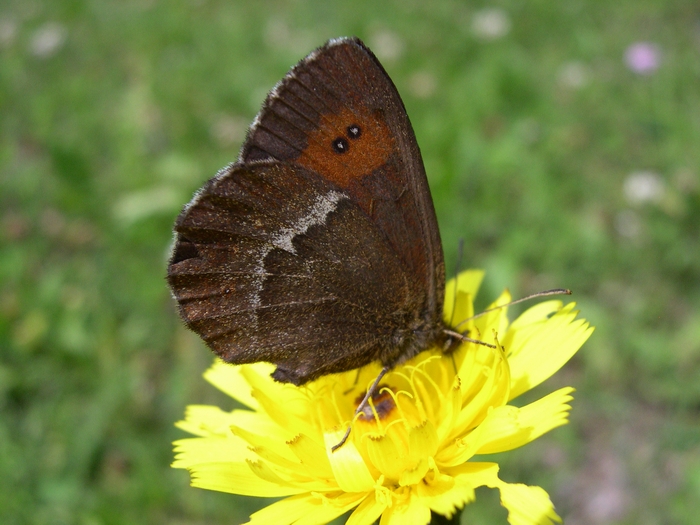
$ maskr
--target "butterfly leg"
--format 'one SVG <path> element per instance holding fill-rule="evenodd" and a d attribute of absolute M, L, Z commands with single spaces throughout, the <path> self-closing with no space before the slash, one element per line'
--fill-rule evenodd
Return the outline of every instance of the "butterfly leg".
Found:
<path fill-rule="evenodd" d="M 352 421 L 354 421 L 357 416 L 364 411 L 368 404 L 369 400 L 376 392 L 381 379 L 392 369 L 386 365 L 380 372 L 366 393 L 363 399 L 355 411 Z M 341 441 L 331 448 L 333 452 L 342 446 L 347 440 L 350 434 L 352 427 L 352 422 L 350 423 Z"/>

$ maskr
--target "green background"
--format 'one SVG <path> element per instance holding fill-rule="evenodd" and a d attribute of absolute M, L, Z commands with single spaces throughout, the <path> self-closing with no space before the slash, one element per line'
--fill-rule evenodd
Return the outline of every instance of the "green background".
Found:
<path fill-rule="evenodd" d="M 487 270 L 481 305 L 508 286 L 516 297 L 551 287 L 570 287 L 583 313 L 598 329 L 580 353 L 536 395 L 567 384 L 578 388 L 570 425 L 502 458 L 502 479 L 543 485 L 569 524 L 684 524 L 696 521 L 700 484 L 700 5 L 695 1 L 501 1 L 496 3 L 400 0 L 390 2 L 108 1 L 4 1 L 0 5 L 0 518 L 3 524 L 169 524 L 238 523 L 266 502 L 189 488 L 187 472 L 170 469 L 172 441 L 185 435 L 173 427 L 189 403 L 233 404 L 200 378 L 212 358 L 201 342 L 180 325 L 164 277 L 173 220 L 190 195 L 220 168 L 235 159 L 246 129 L 267 93 L 294 63 L 331 36 L 358 35 L 374 49 L 401 92 L 423 153 L 443 237 L 449 274 L 453 275 L 459 239 L 465 240 L 464 265 Z M 658 69 L 644 76 L 625 65 L 625 49 L 639 41 L 653 42 L 662 53 Z M 465 510 L 462 523 L 506 523 L 495 493 L 480 489 L 477 502 Z M 635 200 L 640 185 L 654 190 Z"/>

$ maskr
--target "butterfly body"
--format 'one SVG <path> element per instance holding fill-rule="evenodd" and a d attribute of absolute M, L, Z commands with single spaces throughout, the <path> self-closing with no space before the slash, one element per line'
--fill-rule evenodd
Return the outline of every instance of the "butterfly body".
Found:
<path fill-rule="evenodd" d="M 278 365 L 273 378 L 299 385 L 323 375 L 353 369 L 378 360 L 388 369 L 436 344 L 446 349 L 451 343 L 441 319 L 444 296 L 444 263 L 435 214 L 420 153 L 408 118 L 395 86 L 372 53 L 358 39 L 340 39 L 327 43 L 299 63 L 272 91 L 252 125 L 237 162 L 222 170 L 197 193 L 175 222 L 176 239 L 167 277 L 186 323 L 225 361 L 237 364 L 265 361 Z"/>

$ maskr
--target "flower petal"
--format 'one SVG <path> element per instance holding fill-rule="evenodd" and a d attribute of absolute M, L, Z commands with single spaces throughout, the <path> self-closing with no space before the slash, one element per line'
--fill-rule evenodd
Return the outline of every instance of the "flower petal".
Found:
<path fill-rule="evenodd" d="M 346 525 L 373 525 L 387 507 L 388 503 L 386 497 L 378 499 L 375 492 L 370 494 L 353 512 L 347 520 Z"/>
<path fill-rule="evenodd" d="M 333 478 L 333 473 L 332 468 L 324 447 L 314 440 L 301 433 L 288 444 L 290 449 L 298 458 L 309 474 L 313 473 L 316 477 L 323 478 Z"/>
<path fill-rule="evenodd" d="M 231 429 L 235 427 L 243 428 L 250 432 L 254 433 L 260 436 L 265 436 L 282 441 L 288 434 L 285 430 L 280 428 L 279 425 L 269 418 L 267 414 L 263 411 L 257 412 L 245 409 L 241 409 L 232 411 L 232 417 L 233 421 L 229 427 Z"/>
<path fill-rule="evenodd" d="M 528 390 L 539 384 L 559 370 L 576 352 L 590 336 L 593 331 L 588 322 L 582 319 L 576 320 L 578 312 L 574 310 L 575 302 L 562 307 L 560 301 L 547 301 L 529 309 L 513 323 L 503 339 L 502 344 L 506 349 L 511 371 L 511 390 L 509 399 L 513 399 Z"/>
<path fill-rule="evenodd" d="M 374 435 L 367 433 L 363 437 L 366 453 L 373 466 L 378 470 L 389 480 L 395 481 L 399 479 L 406 466 L 405 454 L 406 454 L 405 446 L 399 447 L 397 441 L 387 434 Z"/>
<path fill-rule="evenodd" d="M 386 509 L 380 520 L 380 525 L 427 525 L 431 520 L 431 516 L 430 509 L 422 499 L 411 493 L 407 487 L 404 487 L 404 493 L 399 495 L 400 500 L 394 499 L 394 504 Z"/>
<path fill-rule="evenodd" d="M 437 450 L 437 435 L 434 427 L 430 421 L 426 420 L 419 426 L 409 428 L 409 444 L 405 463 L 407 463 L 406 467 L 399 477 L 399 484 L 403 486 L 419 484 L 429 470 L 428 458 L 432 458 Z"/>
<path fill-rule="evenodd" d="M 273 434 L 261 434 L 257 432 L 250 431 L 245 427 L 236 425 L 232 425 L 231 430 L 234 435 L 239 437 L 246 441 L 250 450 L 258 455 L 262 451 L 281 458 L 277 463 L 281 466 L 286 466 L 297 463 L 296 458 L 281 436 Z"/>
<path fill-rule="evenodd" d="M 455 427 L 456 423 L 462 408 L 461 381 L 459 376 L 455 376 L 451 387 L 445 396 L 442 405 L 442 413 L 437 422 L 438 426 L 436 429 L 438 442 L 443 443 Z"/>
<path fill-rule="evenodd" d="M 243 462 L 253 456 L 248 447 L 248 444 L 243 440 L 234 436 L 226 438 L 217 437 L 197 438 L 187 438 L 174 442 L 175 460 L 171 466 L 174 468 L 189 468 L 193 465 L 197 464 L 215 462 Z"/>
<path fill-rule="evenodd" d="M 462 487 L 457 486 L 455 478 L 449 475 L 436 471 L 432 471 L 427 474 L 422 482 L 416 485 L 416 492 L 419 497 L 424 500 L 431 510 L 436 512 L 444 516 L 451 517 L 454 513 L 456 509 L 461 507 L 467 502 L 473 500 L 473 489 L 470 493 Z"/>
<path fill-rule="evenodd" d="M 501 504 L 509 511 L 508 522 L 512 525 L 553 525 L 562 521 L 555 511 L 552 503 L 546 491 L 540 487 L 521 484 L 510 484 L 499 480 L 491 487 L 500 489 L 501 497 Z"/>
<path fill-rule="evenodd" d="M 343 446 L 331 452 L 331 447 L 339 443 L 345 432 L 343 429 L 325 431 L 324 435 L 327 453 L 334 475 L 339 487 L 346 492 L 367 492 L 374 489 L 375 481 L 370 472 L 363 458 L 352 439 L 348 439 Z"/>
<path fill-rule="evenodd" d="M 241 373 L 242 367 L 232 365 L 217 358 L 212 365 L 203 375 L 205 379 L 218 389 L 245 405 L 252 409 L 257 409 L 259 406 L 256 400 L 252 397 L 251 393 L 252 389 Z M 273 368 L 271 364 L 262 363 L 255 366 L 266 369 L 268 374 L 272 372 Z"/>
<path fill-rule="evenodd" d="M 499 467 L 497 463 L 487 462 L 467 462 L 453 467 L 443 468 L 442 471 L 455 479 L 455 484 L 463 489 L 471 492 L 473 497 L 473 490 L 482 486 L 490 486 L 500 481 L 498 477 Z"/>
<path fill-rule="evenodd" d="M 452 430 L 450 439 L 462 435 L 467 431 L 477 426 L 486 416 L 489 408 L 503 405 L 507 400 L 509 393 L 509 375 L 508 362 L 499 349 L 492 349 L 468 344 L 467 353 L 459 372 L 461 381 L 462 395 L 462 407 Z"/>
<path fill-rule="evenodd" d="M 195 487 L 247 496 L 266 497 L 279 497 L 308 492 L 308 488 L 276 483 L 262 478 L 254 473 L 246 462 L 217 462 L 193 465 L 188 468 L 191 475 L 191 485 Z"/>
<path fill-rule="evenodd" d="M 508 520 L 511 525 L 551 525 L 555 522 L 559 523 L 561 520 L 555 512 L 548 494 L 540 487 L 506 483 L 498 478 L 498 465 L 494 463 L 466 463 L 459 466 L 446 469 L 446 473 L 455 477 L 456 483 L 472 489 L 482 486 L 499 489 L 501 493 L 501 503 L 509 512 Z"/>
<path fill-rule="evenodd" d="M 267 525 L 271 523 L 278 525 L 320 525 L 325 524 L 359 504 L 367 494 L 357 494 L 337 493 L 330 496 L 316 493 L 309 493 L 290 497 L 272 504 L 251 515 L 251 520 L 244 525 Z"/>
<path fill-rule="evenodd" d="M 204 437 L 211 436 L 219 436 L 224 437 L 230 435 L 229 427 L 235 419 L 234 412 L 225 412 L 218 407 L 206 405 L 190 405 L 186 408 L 185 419 L 175 423 L 175 426 L 191 434 Z"/>
<path fill-rule="evenodd" d="M 443 318 L 449 327 L 454 323 L 458 323 L 473 316 L 473 299 L 476 297 L 485 273 L 483 270 L 467 270 L 458 274 L 456 278 L 451 279 L 446 283 L 443 313 Z M 460 327 L 460 331 L 463 331 L 463 327 Z"/>
<path fill-rule="evenodd" d="M 454 467 L 463 464 L 473 456 L 480 447 L 485 427 L 482 423 L 462 438 L 456 438 L 452 440 L 437 453 L 435 460 L 440 466 Z"/>
<path fill-rule="evenodd" d="M 309 398 L 306 394 L 306 390 L 287 383 L 280 383 L 273 380 L 267 375 L 260 374 L 259 368 L 255 368 L 251 366 L 241 366 L 241 374 L 252 387 L 252 395 L 259 404 L 261 409 L 286 433 L 285 441 L 291 440 L 298 434 L 303 432 L 310 433 L 318 428 L 309 421 Z"/>
<path fill-rule="evenodd" d="M 480 434 L 483 438 L 476 452 L 478 454 L 485 454 L 498 453 L 520 447 L 530 442 L 551 430 L 567 423 L 567 417 L 571 407 L 567 404 L 573 399 L 570 394 L 574 390 L 570 387 L 565 387 L 521 408 L 510 406 L 499 407 L 493 410 L 480 426 Z"/>
<path fill-rule="evenodd" d="M 509 303 L 512 299 L 510 292 L 506 290 L 494 301 L 487 307 L 484 314 L 474 320 L 474 325 L 476 333 L 470 336 L 483 341 L 496 344 L 496 340 L 493 336 L 494 333 L 500 337 L 507 332 L 509 325 L 507 314 L 508 307 L 500 306 Z"/>

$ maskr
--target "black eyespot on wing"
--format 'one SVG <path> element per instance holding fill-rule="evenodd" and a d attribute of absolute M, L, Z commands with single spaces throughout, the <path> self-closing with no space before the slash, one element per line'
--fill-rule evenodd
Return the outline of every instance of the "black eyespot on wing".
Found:
<path fill-rule="evenodd" d="M 357 139 L 361 136 L 362 132 L 360 126 L 356 124 L 353 124 L 347 127 L 347 134 L 349 138 L 353 139 Z"/>
<path fill-rule="evenodd" d="M 334 139 L 332 143 L 332 147 L 335 153 L 342 154 L 349 152 L 349 145 L 346 139 L 342 137 L 337 137 L 339 138 Z"/>

